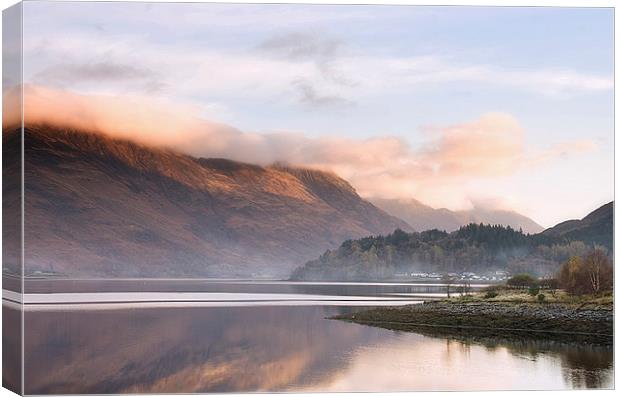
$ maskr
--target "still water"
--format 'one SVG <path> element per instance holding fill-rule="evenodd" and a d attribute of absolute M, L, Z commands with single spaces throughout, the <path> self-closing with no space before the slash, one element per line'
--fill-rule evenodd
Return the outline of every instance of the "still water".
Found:
<path fill-rule="evenodd" d="M 34 394 L 286 391 L 379 391 L 551 389 L 590 388 L 613 388 L 613 349 L 545 341 L 501 340 L 461 340 L 387 330 L 328 319 L 332 315 L 358 310 L 363 306 L 414 303 L 427 296 L 440 296 L 446 289 L 438 284 L 237 282 L 189 281 L 127 281 L 122 282 L 80 281 L 41 281 L 26 285 L 25 338 L 25 392 Z M 156 300 L 151 293 L 162 294 L 167 300 Z M 12 311 L 5 298 L 2 311 Z"/>

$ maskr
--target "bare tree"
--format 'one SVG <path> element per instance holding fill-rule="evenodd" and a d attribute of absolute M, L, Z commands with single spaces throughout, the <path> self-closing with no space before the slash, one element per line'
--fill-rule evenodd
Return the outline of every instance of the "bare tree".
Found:
<path fill-rule="evenodd" d="M 587 254 L 583 262 L 591 289 L 594 294 L 598 293 L 602 290 L 601 282 L 609 266 L 609 260 L 603 251 L 596 249 Z"/>
<path fill-rule="evenodd" d="M 465 280 L 463 287 L 463 289 L 465 293 L 465 295 L 469 295 L 472 289 L 470 280 Z"/>
<path fill-rule="evenodd" d="M 451 285 L 455 282 L 454 277 L 446 273 L 444 273 L 441 278 L 442 284 L 443 282 L 446 286 L 447 294 L 448 299 L 450 297 L 451 291 L 450 289 Z"/>

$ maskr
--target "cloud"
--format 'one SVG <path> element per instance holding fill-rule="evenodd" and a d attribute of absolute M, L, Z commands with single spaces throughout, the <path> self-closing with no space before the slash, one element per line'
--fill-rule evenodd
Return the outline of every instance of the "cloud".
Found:
<path fill-rule="evenodd" d="M 75 86 L 82 84 L 94 84 L 109 88 L 111 83 L 117 83 L 125 85 L 130 84 L 136 84 L 141 91 L 149 93 L 155 93 L 161 91 L 165 85 L 157 74 L 148 68 L 111 62 L 79 63 L 65 63 L 52 65 L 38 72 L 32 77 L 32 81 L 39 85 L 49 86 L 62 88 Z"/>
<path fill-rule="evenodd" d="M 353 102 L 343 97 L 336 95 L 328 95 L 319 93 L 313 84 L 304 80 L 297 80 L 292 83 L 298 90 L 301 102 L 311 107 L 318 107 L 322 108 L 327 106 L 344 107 L 351 106 Z"/>
<path fill-rule="evenodd" d="M 561 142 L 549 148 L 530 156 L 527 160 L 530 166 L 536 166 L 541 165 L 555 159 L 565 159 L 574 154 L 586 153 L 597 149 L 599 145 L 595 141 L 587 139 L 581 139 L 568 142 Z"/>
<path fill-rule="evenodd" d="M 200 153 L 191 150 L 192 145 L 199 143 L 203 145 L 212 145 L 214 149 L 229 135 L 239 134 L 234 128 L 198 118 L 199 108 L 189 104 L 179 104 L 142 96 L 96 95 L 85 95 L 58 89 L 29 85 L 24 87 L 24 119 L 26 124 L 47 124 L 105 134 L 115 138 L 130 139 L 149 146 L 165 146 L 196 155 Z M 18 109 L 9 109 L 3 116 L 4 126 L 18 126 L 20 122 Z M 14 99 L 20 94 L 18 89 L 14 89 L 4 94 L 5 103 L 20 103 Z"/>
<path fill-rule="evenodd" d="M 323 89 L 332 90 L 341 87 L 355 87 L 358 83 L 346 76 L 338 67 L 339 61 L 345 57 L 348 51 L 347 47 L 343 41 L 315 32 L 288 32 L 274 35 L 261 43 L 257 48 L 260 53 L 279 60 L 283 60 L 292 63 L 311 63 L 319 75 L 315 77 L 307 75 L 296 78 L 291 81 L 291 85 L 299 94 L 299 100 L 302 104 L 312 107 L 318 107 L 322 108 L 347 106 L 353 104 L 352 100 L 346 98 L 341 95 L 327 94 L 320 92 L 317 87 L 322 85 Z"/>
<path fill-rule="evenodd" d="M 422 154 L 425 161 L 435 165 L 438 174 L 451 176 L 456 175 L 497 176 L 506 175 L 512 173 L 521 165 L 525 157 L 524 132 L 514 117 L 503 113 L 489 113 L 472 122 L 449 126 L 440 129 L 433 147 Z"/>
<path fill-rule="evenodd" d="M 51 66 L 38 73 L 34 76 L 34 80 L 40 79 L 49 82 L 57 82 L 61 84 L 65 84 L 75 79 L 82 80 L 130 80 L 142 78 L 153 73 L 148 70 L 139 68 L 129 65 L 123 65 L 104 62 L 97 63 L 83 64 L 60 64 Z"/>
<path fill-rule="evenodd" d="M 364 87 L 371 87 L 375 90 L 390 91 L 408 90 L 416 86 L 434 86 L 453 83 L 466 83 L 475 84 L 478 89 L 482 84 L 528 92 L 559 99 L 588 93 L 610 91 L 614 88 L 613 76 L 587 74 L 568 69 L 539 68 L 523 69 L 500 67 L 494 65 L 469 63 L 433 55 L 410 57 L 374 57 L 361 56 L 356 59 L 352 58 L 342 61 L 340 68 L 345 75 L 352 75 Z"/>
<path fill-rule="evenodd" d="M 325 80 L 341 85 L 353 85 L 355 83 L 344 77 L 335 64 L 338 59 L 343 57 L 347 53 L 346 44 L 342 41 L 319 33 L 309 32 L 289 32 L 275 35 L 264 41 L 258 47 L 258 51 L 274 57 L 294 62 L 312 62 Z"/>
<path fill-rule="evenodd" d="M 255 43 L 244 41 L 242 48 L 231 45 L 221 47 L 185 40 L 177 42 L 157 41 L 138 33 L 117 32 L 105 34 L 86 30 L 79 34 L 58 29 L 36 35 L 31 34 L 24 36 L 24 78 L 26 82 L 74 90 L 86 93 L 117 93 L 137 95 L 163 94 L 172 100 L 216 102 L 229 108 L 258 101 L 264 104 L 265 112 L 281 110 L 280 104 L 295 107 L 319 102 L 322 108 L 339 107 L 345 102 L 363 105 L 379 102 L 396 95 L 405 95 L 413 99 L 422 94 L 420 88 L 441 94 L 458 83 L 468 84 L 467 90 L 494 87 L 559 99 L 598 92 L 610 92 L 613 88 L 613 75 L 583 73 L 575 70 L 539 68 L 519 69 L 472 63 L 456 57 L 431 55 L 418 56 L 392 55 L 389 50 L 372 52 L 372 47 L 357 48 L 342 39 L 317 30 L 286 31 L 266 37 L 259 35 Z M 343 100 L 322 100 L 337 97 Z"/>
<path fill-rule="evenodd" d="M 311 60 L 319 62 L 327 62 L 340 54 L 344 46 L 342 41 L 327 37 L 317 34 L 297 32 L 290 32 L 288 33 L 275 35 L 261 43 L 258 47 L 261 50 L 286 59 L 297 60 Z"/>
<path fill-rule="evenodd" d="M 200 118 L 201 108 L 190 104 L 172 103 L 147 97 L 127 96 L 83 95 L 67 91 L 27 85 L 24 89 L 25 119 L 27 124 L 44 123 L 102 133 L 113 137 L 130 139 L 149 146 L 164 146 L 198 157 L 223 157 L 235 160 L 266 165 L 279 161 L 333 171 L 350 182 L 364 196 L 394 198 L 415 197 L 431 204 L 455 207 L 471 206 L 470 194 L 467 190 L 468 184 L 479 180 L 508 177 L 518 172 L 534 170 L 558 159 L 596 149 L 594 142 L 585 140 L 562 142 L 544 150 L 532 150 L 527 147 L 522 128 L 513 116 L 503 113 L 487 113 L 475 120 L 458 124 L 425 128 L 428 142 L 420 148 L 413 148 L 403 138 L 388 136 L 359 139 L 336 136 L 310 137 L 300 133 L 280 132 L 261 133 L 246 131 Z M 8 109 L 4 125 L 19 125 L 19 119 L 9 117 L 17 114 Z M 4 103 L 13 103 L 9 94 Z"/>

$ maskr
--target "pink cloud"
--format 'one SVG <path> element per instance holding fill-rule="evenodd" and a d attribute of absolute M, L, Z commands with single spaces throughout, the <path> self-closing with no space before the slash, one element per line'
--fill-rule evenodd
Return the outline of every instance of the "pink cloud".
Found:
<path fill-rule="evenodd" d="M 476 120 L 466 123 L 444 127 L 439 130 L 439 135 L 433 147 L 424 154 L 425 160 L 437 165 L 437 172 L 442 175 L 453 176 L 467 175 L 476 176 L 499 176 L 513 173 L 521 164 L 525 154 L 524 133 L 516 119 L 510 115 L 502 113 L 488 113 Z"/>
<path fill-rule="evenodd" d="M 181 104 L 137 96 L 85 95 L 38 86 L 26 86 L 24 90 L 25 124 L 47 124 L 104 134 L 116 138 L 130 139 L 145 145 L 166 147 L 198 157 L 222 157 L 245 162 L 267 165 L 279 161 L 334 171 L 347 180 L 364 196 L 395 198 L 415 197 L 433 205 L 459 207 L 471 205 L 468 183 L 483 179 L 508 177 L 524 169 L 534 169 L 560 158 L 593 150 L 597 147 L 591 140 L 563 142 L 542 151 L 527 150 L 525 132 L 513 116 L 503 113 L 489 113 L 469 122 L 433 128 L 429 141 L 423 148 L 414 149 L 402 138 L 389 136 L 360 139 L 340 137 L 310 137 L 297 133 L 259 133 L 242 131 L 230 126 L 200 118 L 200 108 L 191 104 Z M 5 94 L 4 126 L 20 125 L 18 114 L 12 106 L 17 92 L 11 90 Z"/>

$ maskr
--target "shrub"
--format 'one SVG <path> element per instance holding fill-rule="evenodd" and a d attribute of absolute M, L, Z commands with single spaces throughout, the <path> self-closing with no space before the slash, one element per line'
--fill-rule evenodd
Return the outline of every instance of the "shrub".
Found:
<path fill-rule="evenodd" d="M 490 290 L 485 293 L 484 298 L 491 299 L 489 298 L 494 298 L 498 296 L 498 292 L 494 290 Z"/>
<path fill-rule="evenodd" d="M 539 293 L 537 296 L 537 299 L 539 303 L 542 303 L 545 299 L 545 295 L 543 293 Z"/>
<path fill-rule="evenodd" d="M 532 285 L 530 285 L 528 292 L 531 296 L 535 296 L 539 294 L 540 289 L 538 285 L 534 284 Z"/>
<path fill-rule="evenodd" d="M 554 296 L 556 291 L 559 287 L 559 283 L 557 279 L 555 278 L 546 278 L 542 280 L 541 280 L 539 284 L 542 289 L 547 289 Z"/>
<path fill-rule="evenodd" d="M 518 274 L 507 280 L 506 284 L 511 287 L 516 288 L 523 289 L 531 286 L 536 284 L 536 280 L 528 274 Z"/>

